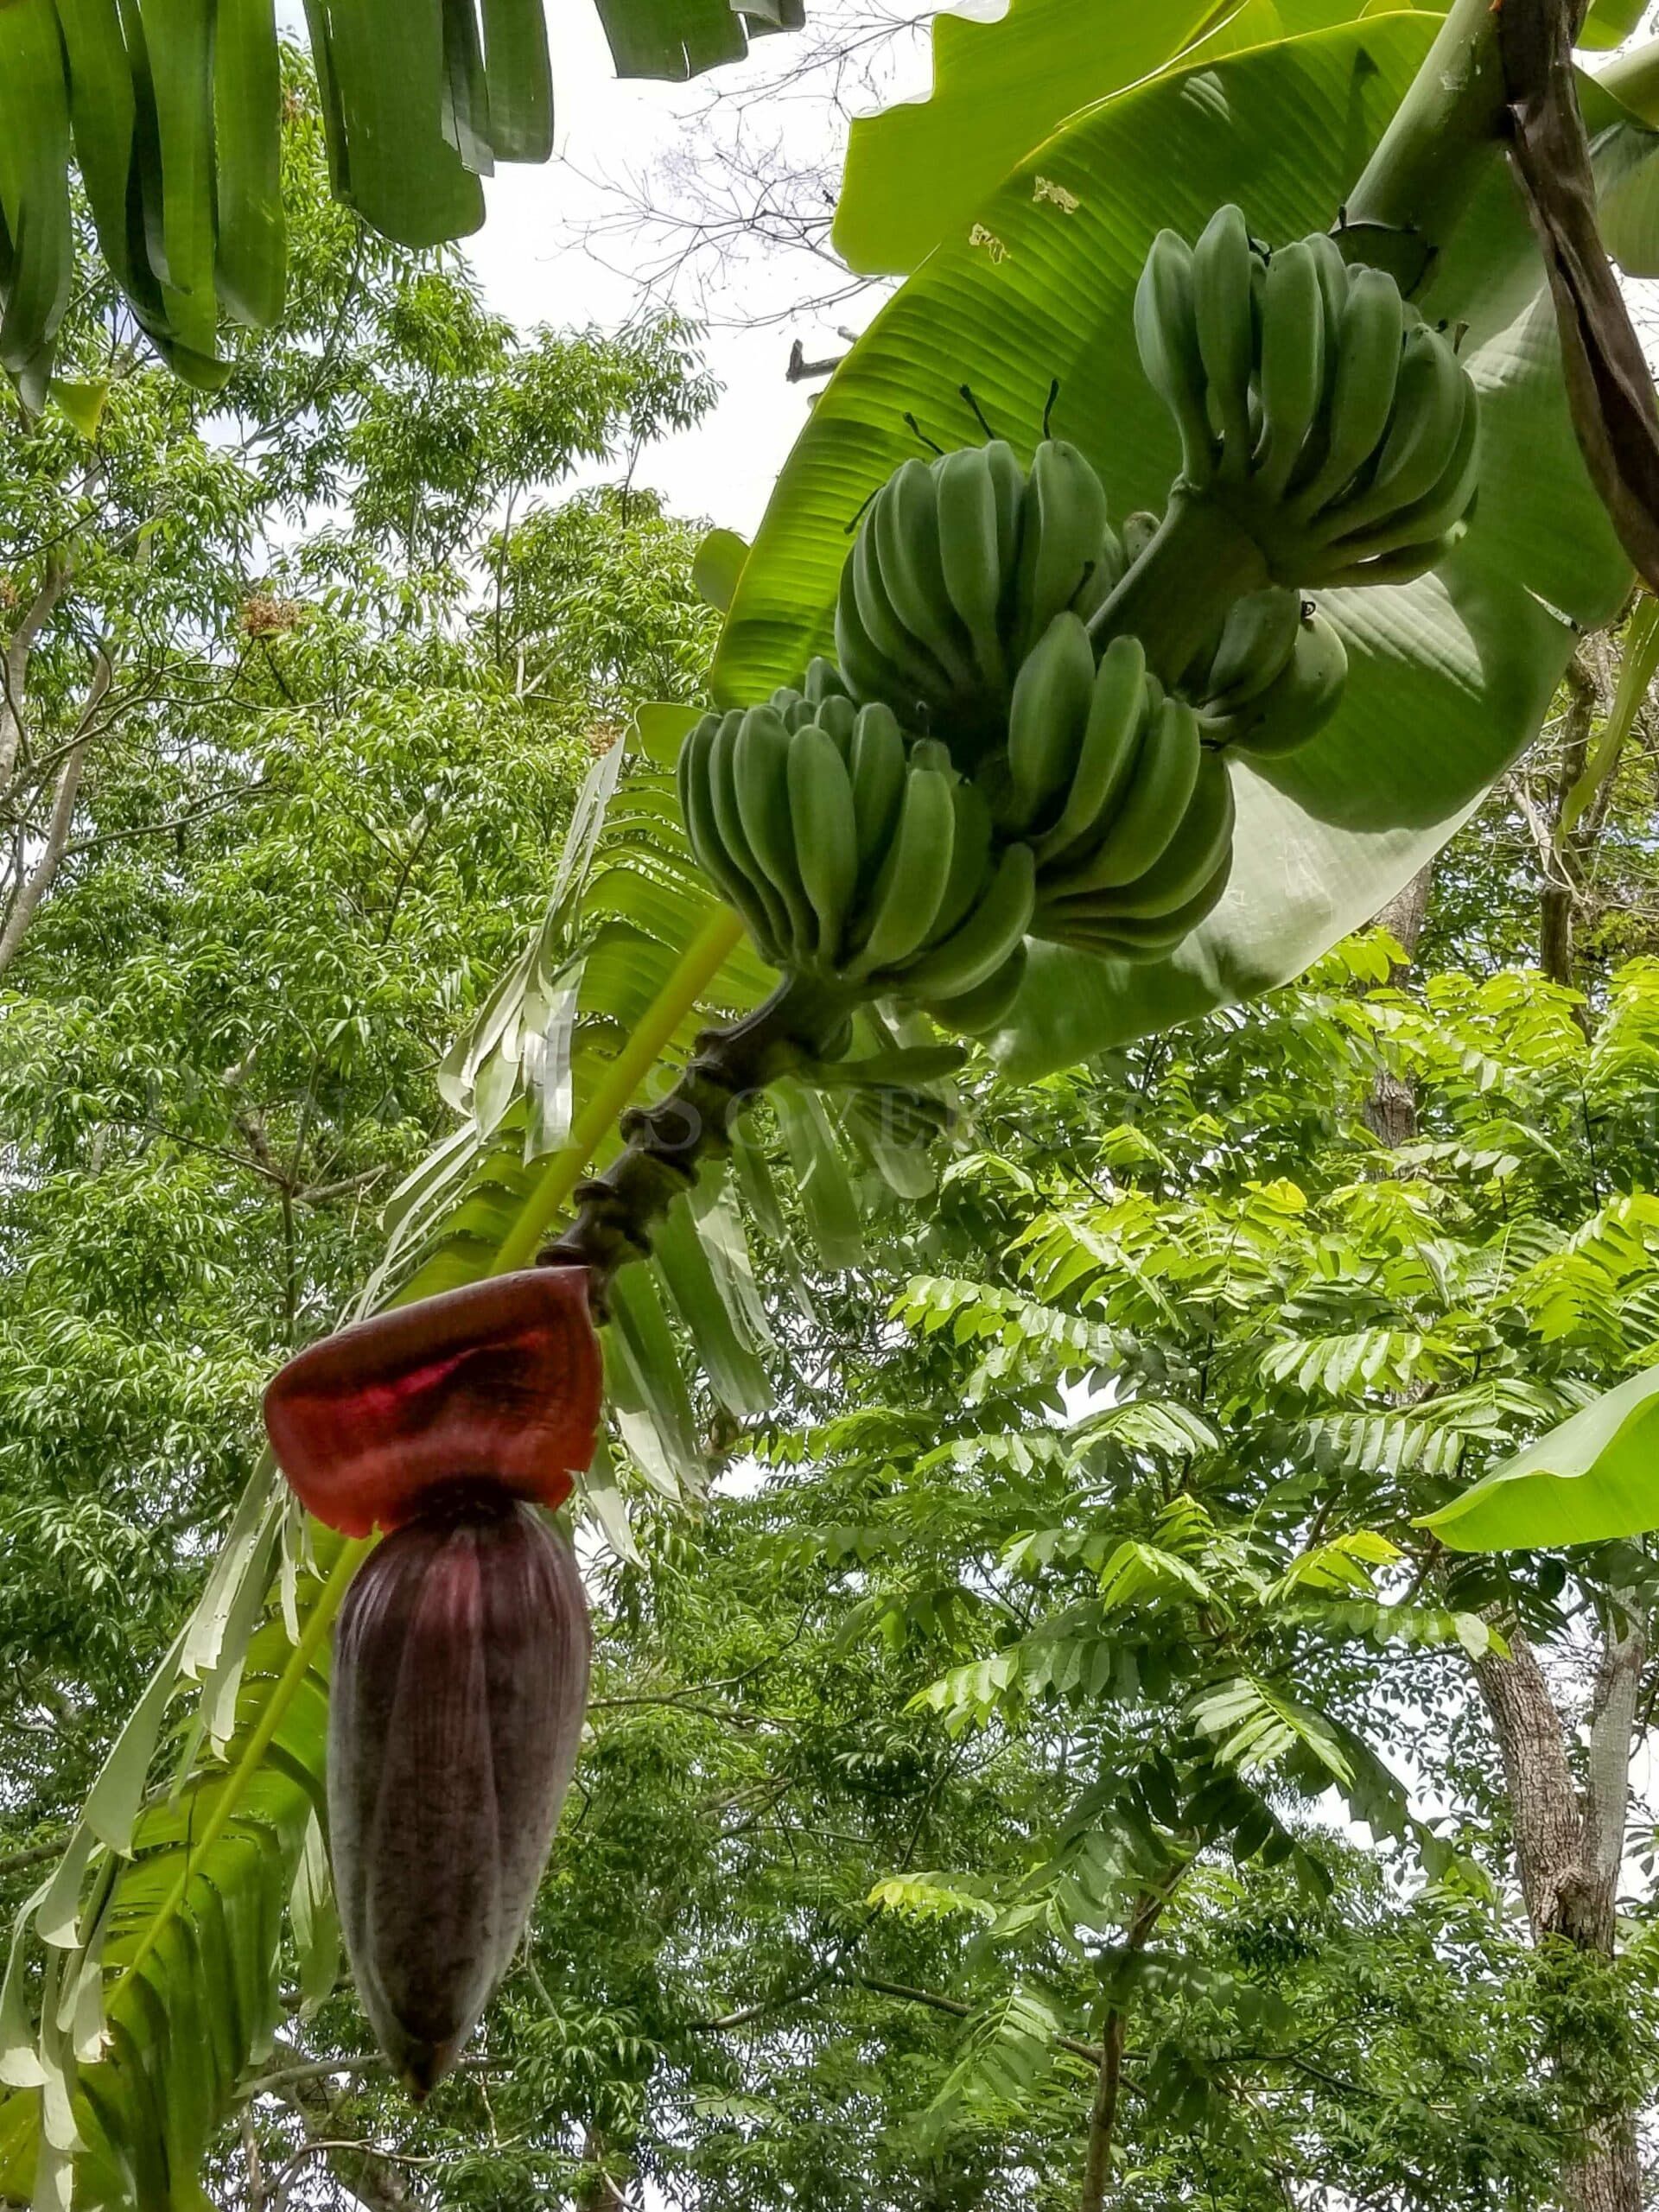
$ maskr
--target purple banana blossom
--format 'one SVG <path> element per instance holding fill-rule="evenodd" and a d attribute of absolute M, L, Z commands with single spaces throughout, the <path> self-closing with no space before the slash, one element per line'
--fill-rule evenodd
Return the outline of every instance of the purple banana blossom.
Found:
<path fill-rule="evenodd" d="M 528 1921 L 577 1752 L 589 1676 L 591 1633 L 580 1573 L 568 1546 L 536 1512 L 495 1485 L 467 1484 L 429 1501 L 423 1515 L 391 1534 L 365 1562 L 346 1593 L 336 1635 L 327 1755 L 332 1858 L 342 1926 L 356 1985 L 374 2032 L 411 2094 L 422 2099 L 451 2068 L 510 1962 Z"/>

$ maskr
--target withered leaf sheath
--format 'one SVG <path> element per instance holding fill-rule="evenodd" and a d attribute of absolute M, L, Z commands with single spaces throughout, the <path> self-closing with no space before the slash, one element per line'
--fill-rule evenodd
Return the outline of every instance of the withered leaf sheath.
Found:
<path fill-rule="evenodd" d="M 384 1540 L 351 1584 L 336 1630 L 328 1754 L 331 1848 L 341 1922 L 356 1986 L 377 2037 L 411 2094 L 423 2097 L 453 2065 L 510 1961 L 529 1916 L 575 1758 L 588 1689 L 592 1636 L 580 1575 L 569 1548 L 531 1510 L 494 1490 L 462 1490 Z"/>

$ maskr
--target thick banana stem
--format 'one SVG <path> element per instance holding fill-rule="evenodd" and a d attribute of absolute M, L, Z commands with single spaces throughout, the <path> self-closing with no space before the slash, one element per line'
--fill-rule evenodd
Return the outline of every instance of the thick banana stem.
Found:
<path fill-rule="evenodd" d="M 1211 641 L 1234 601 L 1264 587 L 1269 580 L 1266 561 L 1254 537 L 1206 494 L 1176 486 L 1160 526 L 1089 626 L 1097 655 L 1116 635 L 1128 634 L 1141 641 L 1147 669 L 1168 687 L 1176 684 L 1206 644 Z"/>
<path fill-rule="evenodd" d="M 1425 61 L 1346 200 L 1346 219 L 1415 229 L 1433 247 L 1454 227 L 1467 202 L 1475 170 L 1500 158 L 1507 136 L 1506 96 L 1498 43 L 1498 10 L 1487 0 L 1453 0 Z"/>
<path fill-rule="evenodd" d="M 537 1255 L 537 1266 L 581 1266 L 588 1271 L 589 1302 L 597 1319 L 606 1318 L 607 1284 L 621 1266 L 649 1255 L 654 1226 L 674 1199 L 692 1187 L 705 1161 L 729 1152 L 733 1123 L 766 1087 L 810 1062 L 837 1056 L 855 996 L 791 974 L 761 1007 L 735 1024 L 703 1032 L 675 1087 L 656 1105 L 626 1115 L 620 1124 L 625 1147 L 603 1173 L 575 1188 L 578 1211 L 570 1224 Z"/>

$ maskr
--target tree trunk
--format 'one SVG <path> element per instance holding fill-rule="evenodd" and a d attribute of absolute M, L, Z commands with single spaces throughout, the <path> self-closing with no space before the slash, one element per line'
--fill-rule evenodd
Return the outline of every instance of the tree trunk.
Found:
<path fill-rule="evenodd" d="M 1540 893 L 1540 967 L 1550 981 L 1568 987 L 1573 981 L 1574 893 L 1566 884 L 1546 880 Z"/>
<path fill-rule="evenodd" d="M 1363 1110 L 1367 1125 L 1383 1144 L 1394 1149 L 1409 1141 L 1416 1134 L 1415 1101 L 1410 1086 L 1388 1068 L 1379 1071 Z M 1431 860 L 1374 918 L 1376 925 L 1388 931 L 1406 954 L 1408 966 L 1416 950 L 1423 928 L 1433 880 L 1434 864 Z M 1406 966 L 1396 963 L 1390 972 L 1389 985 L 1399 986 L 1406 972 Z"/>
<path fill-rule="evenodd" d="M 627 2169 L 601 2130 L 589 2125 L 583 2134 L 582 2161 L 585 2171 L 575 2203 L 575 2212 L 633 2212 L 632 2202 L 623 2183 L 615 2177 L 613 2169 L 622 2164 L 625 2174 Z"/>
<path fill-rule="evenodd" d="M 1116 2004 L 1107 2011 L 1088 2132 L 1084 2172 L 1078 2212 L 1104 2212 L 1118 2116 L 1128 2025 L 1127 2013 Z M 1145 1891 L 1138 1897 L 1125 1929 L 1126 1946 L 1130 1952 L 1140 1953 L 1149 1942 L 1181 1873 L 1178 1872 L 1163 1891 Z"/>
<path fill-rule="evenodd" d="M 1611 1962 L 1614 1955 L 1616 1897 L 1626 1821 L 1630 1758 L 1645 1643 L 1642 1624 L 1633 1614 L 1606 1630 L 1592 1701 L 1586 1783 L 1580 1791 L 1569 1763 L 1567 1731 L 1535 1653 L 1517 1630 L 1510 1635 L 1510 1656 L 1478 1661 L 1474 1671 L 1497 1739 L 1511 1810 L 1517 1869 L 1535 1945 L 1561 1941 L 1586 1958 Z M 1588 2115 L 1583 2133 L 1563 2158 L 1560 2183 L 1567 2212 L 1643 2212 L 1634 2113 L 1626 2109 Z M 1559 2071 L 1571 2075 L 1580 2055 L 1558 2024 L 1552 2058 Z"/>
<path fill-rule="evenodd" d="M 1573 2160 L 1563 2171 L 1563 2190 L 1572 2212 L 1643 2212 L 1642 2179 L 1633 2117 L 1626 2113 L 1601 2133 L 1591 2152 L 1584 2158 Z"/>
<path fill-rule="evenodd" d="M 0 932 L 0 976 L 12 964 L 37 906 L 55 880 L 73 824 L 75 804 L 88 746 L 92 743 L 95 721 L 112 682 L 113 666 L 107 649 L 98 647 L 94 671 L 73 740 L 58 768 L 50 816 L 41 849 L 30 867 L 21 861 L 10 904 Z M 14 724 L 21 728 L 16 708 L 8 709 Z"/>
<path fill-rule="evenodd" d="M 1108 2015 L 1103 2037 L 1103 2050 L 1090 2117 L 1084 2183 L 1078 2212 L 1103 2212 L 1120 2095 L 1126 2024 L 1122 2012 L 1115 2010 Z"/>

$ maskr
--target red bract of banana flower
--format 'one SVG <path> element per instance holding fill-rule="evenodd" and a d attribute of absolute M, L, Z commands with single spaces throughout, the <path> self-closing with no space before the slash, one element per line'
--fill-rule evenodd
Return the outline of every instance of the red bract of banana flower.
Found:
<path fill-rule="evenodd" d="M 602 1389 L 601 1354 L 589 1312 L 586 1273 L 579 1268 L 547 1268 L 506 1274 L 387 1312 L 315 1344 L 283 1367 L 268 1386 L 264 1408 L 272 1452 L 307 1510 L 348 1537 L 397 1529 L 423 1513 L 434 1496 L 457 1484 L 484 1484 L 556 1509 L 569 1495 L 575 1473 L 587 1470 L 595 1446 Z"/>
<path fill-rule="evenodd" d="M 419 2100 L 450 2069 L 512 1956 L 531 1911 L 577 1752 L 589 1675 L 590 1630 L 581 1578 L 568 1546 L 534 1511 L 497 1489 L 450 1489 L 429 1513 L 391 1535 L 371 1555 L 348 1589 L 337 1630 L 330 1702 L 328 1777 L 331 1853 L 342 1928 L 357 1988 L 377 2038 L 404 2085 Z"/>

